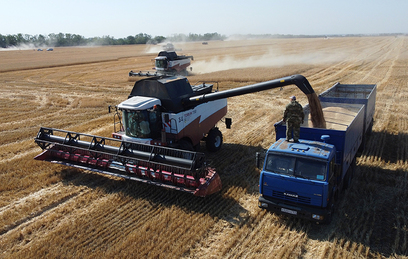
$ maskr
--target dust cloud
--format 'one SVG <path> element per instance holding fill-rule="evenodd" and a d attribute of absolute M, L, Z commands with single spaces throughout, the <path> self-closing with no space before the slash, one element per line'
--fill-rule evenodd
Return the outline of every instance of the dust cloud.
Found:
<path fill-rule="evenodd" d="M 5 48 L 0 48 L 0 51 L 7 51 L 24 50 L 32 50 L 41 49 L 45 49 L 48 47 L 44 45 L 37 46 L 33 44 L 21 44 L 17 46 L 12 46 Z"/>
<path fill-rule="evenodd" d="M 153 54 L 157 54 L 160 52 L 165 50 L 168 51 L 182 51 L 182 46 L 186 43 L 182 42 L 178 42 L 177 44 L 177 47 L 171 42 L 166 41 L 159 44 L 153 45 L 155 44 L 147 44 L 146 48 L 145 49 L 145 53 L 150 54 L 155 53 Z"/>
<path fill-rule="evenodd" d="M 286 54 L 274 49 L 269 49 L 267 54 L 260 56 L 254 56 L 246 58 L 239 58 L 231 56 L 216 57 L 207 61 L 195 61 L 193 65 L 195 73 L 201 74 L 233 69 L 240 69 L 258 67 L 280 67 L 301 64 L 317 64 L 337 62 L 343 60 L 345 58 L 350 56 L 350 53 L 337 53 L 322 51 L 303 53 Z"/>

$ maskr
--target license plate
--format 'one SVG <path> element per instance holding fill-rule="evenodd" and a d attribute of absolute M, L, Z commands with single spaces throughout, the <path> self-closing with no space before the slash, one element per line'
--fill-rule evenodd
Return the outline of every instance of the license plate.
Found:
<path fill-rule="evenodd" d="M 281 212 L 283 212 L 294 215 L 297 215 L 297 211 L 291 210 L 285 208 L 281 208 Z"/>

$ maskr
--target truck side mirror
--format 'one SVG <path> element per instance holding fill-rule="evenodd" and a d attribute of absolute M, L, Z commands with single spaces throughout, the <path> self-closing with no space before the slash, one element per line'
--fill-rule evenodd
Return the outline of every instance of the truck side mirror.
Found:
<path fill-rule="evenodd" d="M 167 123 L 169 122 L 169 114 L 164 114 L 164 118 L 166 124 Z"/>
<path fill-rule="evenodd" d="M 263 157 L 261 156 L 261 152 L 256 152 L 256 167 L 259 169 L 261 169 L 261 161 L 263 161 Z M 262 164 L 263 166 L 263 163 Z"/>
<path fill-rule="evenodd" d="M 225 122 L 227 130 L 228 129 L 230 129 L 232 124 L 232 119 L 230 118 L 225 118 Z"/>

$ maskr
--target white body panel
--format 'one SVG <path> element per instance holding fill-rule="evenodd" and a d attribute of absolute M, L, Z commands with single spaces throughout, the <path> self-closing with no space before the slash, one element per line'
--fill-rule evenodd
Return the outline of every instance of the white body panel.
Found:
<path fill-rule="evenodd" d="M 160 100 L 156 98 L 139 96 L 135 96 L 124 101 L 118 105 L 119 110 L 120 109 L 135 110 L 142 110 L 151 109 L 156 105 L 161 105 L 161 101 Z"/>
<path fill-rule="evenodd" d="M 192 109 L 178 113 L 169 113 L 169 123 L 164 123 L 165 127 L 165 133 L 177 134 L 179 133 L 194 120 L 199 119 L 199 123 L 203 122 L 206 119 L 218 111 L 226 107 L 227 105 L 227 99 L 222 99 L 218 100 L 205 103 L 201 104 L 197 106 Z M 162 119 L 164 122 L 164 112 Z"/>

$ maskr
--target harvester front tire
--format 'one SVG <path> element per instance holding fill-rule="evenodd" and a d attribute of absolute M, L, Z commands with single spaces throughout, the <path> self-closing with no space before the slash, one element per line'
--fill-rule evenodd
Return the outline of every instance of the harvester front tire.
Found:
<path fill-rule="evenodd" d="M 218 151 L 221 147 L 223 142 L 223 139 L 221 131 L 217 128 L 214 128 L 210 130 L 206 138 L 206 147 L 208 151 L 214 152 Z"/>
<path fill-rule="evenodd" d="M 194 148 L 192 144 L 189 140 L 185 139 L 181 139 L 179 142 L 179 145 L 180 149 L 181 149 L 189 151 L 194 151 Z"/>

